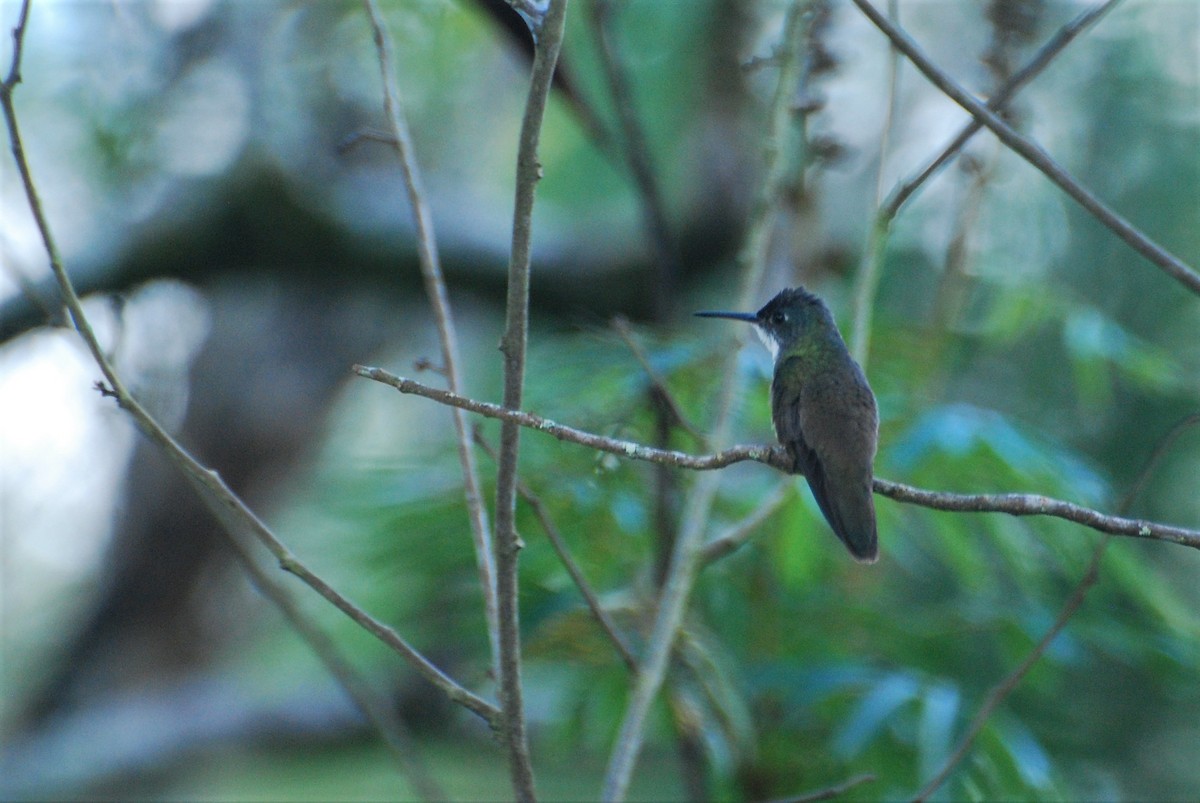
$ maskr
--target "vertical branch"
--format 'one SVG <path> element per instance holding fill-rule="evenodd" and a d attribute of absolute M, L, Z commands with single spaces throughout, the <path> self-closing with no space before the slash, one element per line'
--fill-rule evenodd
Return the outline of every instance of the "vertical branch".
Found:
<path fill-rule="evenodd" d="M 650 242 L 657 270 L 654 291 L 654 314 L 660 323 L 669 319 L 676 296 L 676 283 L 679 271 L 679 260 L 671 233 L 661 192 L 652 163 L 645 133 L 634 105 L 632 86 L 625 63 L 620 57 L 613 33 L 613 0 L 592 0 L 590 16 L 600 62 L 618 118 L 625 159 L 638 192 L 644 223 Z"/>
<path fill-rule="evenodd" d="M 870 231 L 855 294 L 850 350 L 853 357 L 865 371 L 870 339 L 872 314 L 880 277 L 883 254 L 886 245 L 888 221 L 877 213 Z M 877 209 L 882 205 L 885 168 L 898 100 L 900 52 L 893 46 L 889 46 L 889 75 L 888 99 L 879 148 L 876 182 L 875 205 Z M 889 16 L 893 18 L 898 16 L 897 0 L 889 0 Z"/>
<path fill-rule="evenodd" d="M 378 54 L 382 84 L 384 109 L 395 146 L 399 155 L 405 187 L 417 236 L 418 258 L 427 296 L 437 323 L 444 371 L 451 392 L 460 393 L 463 386 L 459 368 L 457 336 L 439 258 L 432 220 L 395 76 L 394 47 L 376 0 L 364 0 Z M 465 412 L 456 409 L 452 411 L 464 484 L 464 494 L 470 520 L 491 648 L 493 673 L 499 671 L 499 626 L 493 549 Z"/>
<path fill-rule="evenodd" d="M 704 530 L 722 478 L 718 471 L 698 478 L 685 505 L 686 514 L 673 552 L 671 564 L 663 586 L 642 669 L 627 707 L 607 768 L 602 793 L 604 800 L 615 801 L 625 798 L 642 744 L 647 715 L 664 681 L 673 644 L 685 612 L 698 567 Z M 790 4 L 784 23 L 783 37 L 779 51 L 779 78 L 771 109 L 771 121 L 764 145 L 764 182 L 754 205 L 749 230 L 738 260 L 743 276 L 738 303 L 748 307 L 758 291 L 764 272 L 773 216 L 786 170 L 782 152 L 792 121 L 791 106 L 799 83 L 800 67 L 798 43 L 804 22 L 801 1 Z M 713 442 L 725 441 L 731 428 L 733 404 L 738 388 L 737 353 L 740 349 L 732 350 L 721 374 L 726 378 L 719 394 Z"/>
<path fill-rule="evenodd" d="M 538 159 L 538 144 L 548 96 L 564 32 L 567 0 L 551 0 L 544 17 L 535 26 L 535 54 L 526 106 L 520 136 L 517 163 L 512 243 L 508 279 L 505 331 L 500 346 L 504 359 L 504 406 L 513 410 L 521 408 L 526 358 L 532 239 L 532 214 L 536 185 L 543 172 Z M 503 736 L 507 744 L 512 781 L 517 799 L 524 801 L 535 799 L 534 782 L 526 735 L 520 672 L 521 666 L 518 595 L 518 560 L 521 543 L 514 527 L 520 426 L 507 420 L 502 425 L 496 489 L 496 531 L 495 540 L 500 641 L 499 694 L 504 717 Z"/>

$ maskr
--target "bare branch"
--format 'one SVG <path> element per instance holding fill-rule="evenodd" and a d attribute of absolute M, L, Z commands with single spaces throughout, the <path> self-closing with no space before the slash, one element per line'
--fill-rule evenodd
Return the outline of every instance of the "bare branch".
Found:
<path fill-rule="evenodd" d="M 428 772 L 418 757 L 417 746 L 403 723 L 385 700 L 373 691 L 364 677 L 341 655 L 332 639 L 303 613 L 290 591 L 267 574 L 240 537 L 232 537 L 230 541 L 254 587 L 277 606 L 291 625 L 342 687 L 365 718 L 380 734 L 418 796 L 427 801 L 447 800 L 446 794 Z"/>
<path fill-rule="evenodd" d="M 393 375 L 379 368 L 354 366 L 353 371 L 358 375 L 393 387 L 402 393 L 422 396 L 438 402 L 526 428 L 540 431 L 558 439 L 628 458 L 698 470 L 716 469 L 748 460 L 755 460 L 771 465 L 786 466 L 784 458 L 775 454 L 775 448 L 768 446 L 738 446 L 710 455 L 692 455 L 684 452 L 654 448 L 637 443 L 596 434 L 558 423 L 534 414 L 464 397 L 405 378 Z"/>
<path fill-rule="evenodd" d="M 928 58 L 908 35 L 884 16 L 867 0 L 851 0 L 933 84 L 990 130 L 1008 147 L 1021 156 L 1135 250 L 1194 293 L 1200 294 L 1200 275 L 1179 258 L 1148 237 L 1123 217 L 1111 209 L 1083 186 L 1038 145 L 1013 129 L 984 104 L 965 90 Z"/>
<path fill-rule="evenodd" d="M 355 373 L 393 387 L 404 393 L 418 395 L 479 414 L 543 432 L 559 439 L 627 458 L 704 471 L 723 468 L 739 462 L 756 461 L 788 473 L 791 464 L 781 447 L 764 445 L 739 445 L 713 454 L 697 455 L 671 450 L 658 449 L 630 441 L 615 439 L 563 425 L 537 415 L 463 397 L 373 368 L 354 366 Z M 1170 542 L 1200 550 L 1200 531 L 1143 520 L 1110 515 L 1069 502 L 1035 494 L 960 494 L 926 490 L 876 477 L 873 482 L 874 492 L 894 500 L 944 511 L 1010 514 L 1014 516 L 1046 516 L 1064 519 L 1107 534 Z"/>
<path fill-rule="evenodd" d="M 517 492 L 529 504 L 547 537 L 597 622 L 613 644 L 624 663 L 633 673 L 637 672 L 637 660 L 600 602 L 598 597 L 587 580 L 541 499 L 526 483 L 518 479 Z M 496 459 L 496 453 L 477 427 L 474 432 L 475 443 L 491 457 Z"/>
<path fill-rule="evenodd" d="M 713 562 L 735 551 L 753 535 L 761 524 L 780 508 L 791 494 L 793 487 L 792 481 L 786 479 L 779 482 L 774 489 L 753 511 L 717 537 L 705 544 L 701 554 L 701 560 L 706 564 Z"/>
<path fill-rule="evenodd" d="M 875 774 L 868 773 L 855 776 L 840 784 L 791 798 L 785 798 L 774 803 L 814 803 L 818 801 L 835 799 L 841 797 L 849 790 L 861 785 L 874 782 L 876 778 Z"/>
<path fill-rule="evenodd" d="M 233 539 L 243 532 L 253 535 L 275 556 L 282 568 L 296 575 L 358 623 L 402 656 L 419 672 L 455 701 L 478 714 L 495 727 L 501 722 L 500 711 L 494 706 L 465 689 L 443 673 L 390 628 L 377 621 L 337 592 L 300 562 L 290 551 L 226 484 L 217 473 L 203 466 L 162 427 L 129 392 L 107 357 L 82 307 L 82 303 L 65 269 L 26 159 L 12 98 L 19 74 L 19 61 L 15 59 L 8 78 L 0 87 L 0 99 L 14 157 L 28 201 L 61 294 L 70 313 L 73 326 L 83 339 L 105 379 L 104 388 L 131 417 L 139 430 L 159 447 L 193 485 Z M 27 1 L 22 10 L 21 23 L 14 32 L 17 56 L 21 52 L 24 24 L 28 9 Z"/>
<path fill-rule="evenodd" d="M 21 82 L 21 63 L 23 55 L 24 37 L 31 5 L 30 0 L 23 0 L 19 14 L 17 23 L 12 30 L 13 46 L 12 56 L 9 71 L 0 88 L 0 93 L 6 96 L 10 96 L 15 86 Z"/>
<path fill-rule="evenodd" d="M 1036 494 L 956 494 L 931 491 L 876 478 L 873 483 L 875 492 L 901 502 L 905 502 L 944 511 L 1004 513 L 1015 516 L 1047 516 L 1064 519 L 1107 534 L 1166 541 L 1200 549 L 1200 531 L 1142 520 L 1109 515 L 1072 503 Z"/>
<path fill-rule="evenodd" d="M 529 89 L 518 146 L 512 241 L 508 277 L 505 331 L 499 346 L 504 358 L 504 406 L 512 410 L 521 408 L 525 375 L 532 245 L 532 215 L 535 193 L 542 171 L 538 153 L 541 128 L 565 28 L 566 0 L 551 0 L 543 18 L 532 22 L 535 49 Z M 521 668 L 518 593 L 518 570 L 520 543 L 515 527 L 515 510 L 520 427 L 514 422 L 506 421 L 502 424 L 496 488 L 496 532 L 495 539 L 500 640 L 500 702 L 505 715 L 504 738 L 508 748 L 511 777 L 517 799 L 524 801 L 535 800 L 534 780 L 526 736 L 520 672 Z"/>
<path fill-rule="evenodd" d="M 463 386 L 459 363 L 457 336 L 437 248 L 432 219 L 396 80 L 392 39 L 375 0 L 364 0 L 377 50 L 383 89 L 383 103 L 390 130 L 389 135 L 399 155 L 406 192 L 417 236 L 418 258 L 426 292 L 438 329 L 443 364 L 442 368 L 450 390 L 457 393 Z M 464 483 L 464 495 L 468 511 L 491 648 L 493 672 L 499 673 L 499 623 L 493 546 L 465 413 L 455 409 L 453 415 L 458 452 Z"/>
<path fill-rule="evenodd" d="M 707 449 L 707 439 L 692 422 L 688 420 L 681 407 L 667 386 L 665 381 L 652 365 L 645 351 L 635 337 L 628 320 L 622 315 L 613 319 L 612 325 L 646 373 L 657 398 L 662 400 L 668 409 L 673 423 L 686 431 L 701 449 Z"/>
<path fill-rule="evenodd" d="M 1122 0 L 1108 0 L 1080 14 L 1061 28 L 1034 56 L 1026 66 L 1010 77 L 988 101 L 987 108 L 995 112 L 1001 111 L 1020 90 L 1047 67 L 1072 41 L 1098 21 Z M 896 187 L 881 207 L 880 216 L 887 220 L 892 220 L 907 201 L 924 183 L 955 157 L 972 137 L 985 126 L 973 117 L 948 144 L 923 168 L 912 177 Z"/>

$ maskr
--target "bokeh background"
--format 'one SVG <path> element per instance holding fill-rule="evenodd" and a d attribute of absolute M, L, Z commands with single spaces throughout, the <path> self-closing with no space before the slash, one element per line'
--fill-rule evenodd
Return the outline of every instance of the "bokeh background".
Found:
<path fill-rule="evenodd" d="M 449 415 L 438 406 L 349 376 L 355 361 L 410 374 L 438 353 L 394 152 L 360 134 L 384 128 L 378 65 L 362 6 L 351 2 L 35 1 L 16 101 L 30 162 L 68 268 L 115 363 L 152 411 L 237 489 L 302 559 L 474 690 L 495 693 Z M 0 167 L 0 720 L 4 798 L 405 799 L 414 789 L 338 687 L 271 606 L 250 588 L 201 503 L 93 385 L 100 375 L 63 315 L 8 151 Z M 983 133 L 899 213 L 885 251 L 866 368 L 882 410 L 878 476 L 944 491 L 1040 493 L 1115 512 L 1132 488 L 1130 515 L 1200 528 L 1200 427 L 1165 436 L 1200 407 L 1200 308 L 1196 296 L 1131 251 L 1021 160 Z M 749 543 L 702 574 L 671 680 L 686 717 L 657 710 L 632 792 L 639 799 L 782 797 L 874 773 L 849 799 L 910 796 L 944 761 L 987 694 L 1037 644 L 1082 576 L 1101 536 L 1064 521 L 943 513 L 878 499 L 883 559 L 855 566 L 829 533 L 801 480 Z M 619 139 L 588 0 L 572 0 L 560 80 L 546 117 L 537 210 L 527 409 L 592 431 L 699 452 L 732 325 L 690 318 L 690 310 L 729 307 L 740 283 L 735 260 L 760 174 L 783 2 L 618 2 L 609 32 L 630 80 L 667 231 L 656 242 Z M 1117 539 L 1078 614 L 994 715 L 940 798 L 1194 799 L 1200 784 L 1200 554 L 1172 544 Z M 396 43 L 399 79 L 434 212 L 472 396 L 496 400 L 516 147 L 529 55 L 490 4 L 454 0 L 382 3 Z M 1072 45 L 1014 103 L 1007 117 L 1134 224 L 1195 267 L 1200 260 L 1200 7 L 1190 0 L 1126 0 Z M 902 60 L 893 90 L 886 42 L 848 2 L 809 3 L 806 66 L 763 298 L 799 281 L 826 297 L 845 332 L 876 201 L 936 153 L 967 119 Z M 529 507 L 522 504 L 522 621 L 535 767 L 546 798 L 593 798 L 624 707 L 629 675 L 591 620 Z M 636 641 L 689 478 L 526 433 L 520 466 L 608 607 Z M 428 773 L 456 800 L 508 797 L 505 756 L 480 722 L 451 706 L 377 643 L 297 585 L 306 608 L 402 716 Z M 965 87 L 986 96 L 1088 3 L 917 0 L 898 3 L 900 21 Z M 729 468 L 711 526 L 714 535 L 756 508 L 781 482 L 772 470 L 752 463 Z M 767 353 L 747 350 L 737 441 L 770 441 Z M 651 380 L 613 321 L 621 315 L 696 432 L 667 425 Z M 2 0 L 0 25 L 13 27 L 20 4 Z"/>

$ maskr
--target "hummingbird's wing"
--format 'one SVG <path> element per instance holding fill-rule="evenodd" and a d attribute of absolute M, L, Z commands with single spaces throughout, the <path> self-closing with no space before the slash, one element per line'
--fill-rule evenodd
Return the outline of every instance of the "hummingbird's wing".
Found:
<path fill-rule="evenodd" d="M 870 562 L 877 558 L 878 548 L 872 489 L 872 465 L 876 447 L 877 415 L 873 394 L 857 366 L 850 362 L 847 370 L 813 372 L 800 383 L 772 382 L 772 414 L 777 436 L 795 462 L 795 470 L 804 474 L 818 505 L 834 532 L 857 559 Z"/>

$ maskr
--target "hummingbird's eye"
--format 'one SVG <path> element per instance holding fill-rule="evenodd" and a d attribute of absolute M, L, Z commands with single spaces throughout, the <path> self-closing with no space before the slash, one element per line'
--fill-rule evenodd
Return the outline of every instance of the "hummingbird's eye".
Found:
<path fill-rule="evenodd" d="M 777 325 L 781 325 L 787 321 L 787 315 L 782 311 L 776 311 L 771 317 L 771 322 Z"/>

